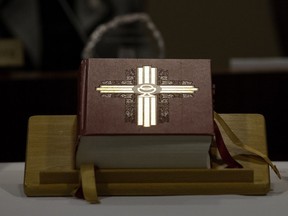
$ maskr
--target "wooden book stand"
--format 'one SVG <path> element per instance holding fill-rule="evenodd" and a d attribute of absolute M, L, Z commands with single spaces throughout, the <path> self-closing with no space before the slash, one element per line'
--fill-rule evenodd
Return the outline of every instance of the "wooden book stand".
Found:
<path fill-rule="evenodd" d="M 266 194 L 270 189 L 269 166 L 260 159 L 244 152 L 232 144 L 230 140 L 222 133 L 225 142 L 229 150 L 235 159 L 243 165 L 244 169 L 230 169 L 224 168 L 221 160 L 212 159 L 212 169 L 96 169 L 96 183 L 98 195 L 177 195 L 200 194 L 254 194 L 252 195 Z M 79 170 L 74 169 L 74 161 L 76 134 L 76 116 L 72 115 L 68 116 L 32 116 L 29 121 L 24 186 L 26 196 L 71 196 L 73 192 L 79 185 Z M 246 144 L 267 155 L 265 124 L 263 116 L 256 114 L 221 114 L 221 116 L 240 139 Z M 216 150 L 212 147 L 211 151 L 217 154 Z"/>

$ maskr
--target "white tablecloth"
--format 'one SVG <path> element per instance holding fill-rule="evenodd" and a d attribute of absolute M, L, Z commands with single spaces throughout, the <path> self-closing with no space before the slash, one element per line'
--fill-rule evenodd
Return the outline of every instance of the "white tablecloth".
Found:
<path fill-rule="evenodd" d="M 181 216 L 204 215 L 215 216 L 236 216 L 240 215 L 251 216 L 268 216 L 288 215 L 288 162 L 275 162 L 279 169 L 282 175 L 282 180 L 277 179 L 275 174 L 271 171 L 271 192 L 266 196 L 219 195 L 211 196 L 165 196 L 111 197 L 101 197 L 101 204 L 92 205 L 83 200 L 81 200 L 71 197 L 41 197 L 33 198 L 24 196 L 23 187 L 24 163 L 0 163 L 0 216 L 13 216 L 17 215 L 38 216 L 43 216 L 47 215 L 52 216 L 60 215 L 79 216 L 91 215 L 102 216 L 128 216 L 133 215 L 137 216 L 148 215 L 167 216 L 172 215 Z"/>

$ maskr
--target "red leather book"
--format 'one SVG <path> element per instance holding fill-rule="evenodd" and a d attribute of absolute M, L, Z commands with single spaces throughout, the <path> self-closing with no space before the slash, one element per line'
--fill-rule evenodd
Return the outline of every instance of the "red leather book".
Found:
<path fill-rule="evenodd" d="M 213 137 L 213 117 L 211 83 L 210 60 L 198 59 L 90 59 L 82 61 L 79 85 L 78 139 L 76 159 L 76 164 L 93 161 L 98 166 L 102 168 L 163 168 L 206 167 L 208 151 Z"/>

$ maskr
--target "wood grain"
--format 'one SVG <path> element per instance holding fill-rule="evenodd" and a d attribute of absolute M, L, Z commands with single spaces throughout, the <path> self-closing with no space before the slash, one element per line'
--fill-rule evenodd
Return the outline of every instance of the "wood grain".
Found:
<path fill-rule="evenodd" d="M 266 194 L 270 188 L 269 169 L 267 164 L 257 157 L 253 156 L 233 145 L 229 139 L 223 133 L 223 137 L 231 153 L 245 168 L 241 170 L 237 169 L 224 169 L 221 160 L 216 159 L 212 161 L 212 170 L 175 169 L 171 170 L 163 169 L 159 170 L 151 169 L 139 170 L 122 169 L 96 170 L 97 186 L 98 195 L 170 195 L 193 194 Z M 79 177 L 78 170 L 74 169 L 74 149 L 76 138 L 76 116 L 32 116 L 29 121 L 24 185 L 24 189 L 27 196 L 70 196 L 79 183 Z M 267 154 L 265 123 L 263 116 L 256 114 L 221 114 L 222 117 L 241 140 L 246 144 L 266 154 Z M 216 149 L 212 146 L 211 150 L 217 155 Z"/>

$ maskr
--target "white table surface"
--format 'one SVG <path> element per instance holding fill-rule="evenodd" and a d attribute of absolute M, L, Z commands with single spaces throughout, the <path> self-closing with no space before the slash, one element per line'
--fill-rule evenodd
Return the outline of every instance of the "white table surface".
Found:
<path fill-rule="evenodd" d="M 277 179 L 274 173 L 271 172 L 271 192 L 266 196 L 219 195 L 211 196 L 163 196 L 111 197 L 101 197 L 101 204 L 92 205 L 83 200 L 78 199 L 71 197 L 41 197 L 33 198 L 24 196 L 23 187 L 24 163 L 0 163 L 0 216 L 13 216 L 17 215 L 30 216 L 39 215 L 43 216 L 47 215 L 52 216 L 58 215 L 81 216 L 89 215 L 104 216 L 128 216 L 132 215 L 139 216 L 145 215 L 149 216 L 156 215 L 158 216 L 163 215 L 167 216 L 172 215 L 183 216 L 188 215 L 215 216 L 219 215 L 224 216 L 235 216 L 239 215 L 252 216 L 269 216 L 288 215 L 288 162 L 275 162 L 282 175 L 282 180 Z"/>

